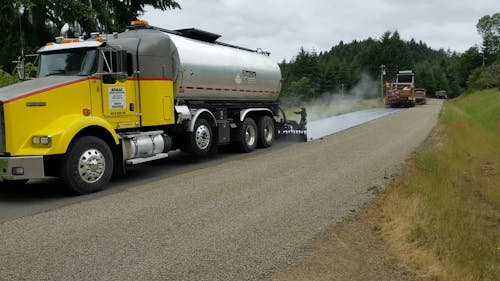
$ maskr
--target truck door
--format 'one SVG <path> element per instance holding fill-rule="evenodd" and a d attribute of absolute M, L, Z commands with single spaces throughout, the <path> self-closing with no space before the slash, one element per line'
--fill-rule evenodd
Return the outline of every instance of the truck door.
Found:
<path fill-rule="evenodd" d="M 117 129 L 140 127 L 140 120 L 139 107 L 137 103 L 138 99 L 138 83 L 137 79 L 132 79 L 133 74 L 132 67 L 132 55 L 122 50 L 118 50 L 111 48 L 104 48 L 100 51 L 101 57 L 102 68 L 101 91 L 103 116 Z"/>

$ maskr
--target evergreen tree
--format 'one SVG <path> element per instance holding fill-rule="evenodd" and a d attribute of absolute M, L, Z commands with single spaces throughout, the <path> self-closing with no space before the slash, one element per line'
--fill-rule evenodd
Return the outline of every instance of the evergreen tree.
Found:
<path fill-rule="evenodd" d="M 24 50 L 28 54 L 48 42 L 53 41 L 55 36 L 59 36 L 59 31 L 65 23 L 71 24 L 73 35 L 81 35 L 85 31 L 89 36 L 91 32 L 99 31 L 106 32 L 123 31 L 130 22 L 143 14 L 145 5 L 150 5 L 154 8 L 163 10 L 180 8 L 179 4 L 173 0 L 92 0 L 78 1 L 56 0 L 18 0 L 14 1 L 0 1 L 0 29 L 4 32 L 0 40 L 0 65 L 7 66 Z"/>

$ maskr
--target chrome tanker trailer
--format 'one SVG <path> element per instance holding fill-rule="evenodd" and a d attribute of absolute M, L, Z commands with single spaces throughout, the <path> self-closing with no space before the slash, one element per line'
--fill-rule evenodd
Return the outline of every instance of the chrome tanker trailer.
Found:
<path fill-rule="evenodd" d="M 235 144 L 244 152 L 251 152 L 257 147 L 270 147 L 279 135 L 306 140 L 305 118 L 301 124 L 286 121 L 278 103 L 282 79 L 279 67 L 266 52 L 252 50 L 218 42 L 219 35 L 195 29 L 169 30 L 150 26 L 145 21 L 135 21 L 125 32 L 108 35 L 93 34 L 89 40 L 61 37 L 39 49 L 39 69 L 37 78 L 0 89 L 0 178 L 4 184 L 18 185 L 26 183 L 30 179 L 57 175 L 76 193 L 83 194 L 103 189 L 113 174 L 124 174 L 127 166 L 167 157 L 170 150 L 180 149 L 198 156 L 206 155 L 220 145 Z"/>

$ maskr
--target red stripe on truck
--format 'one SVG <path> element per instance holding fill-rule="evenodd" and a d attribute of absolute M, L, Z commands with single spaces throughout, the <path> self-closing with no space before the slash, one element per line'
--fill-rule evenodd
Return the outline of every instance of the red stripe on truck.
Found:
<path fill-rule="evenodd" d="M 98 80 L 98 78 L 94 77 L 86 77 L 77 80 L 66 82 L 52 86 L 51 86 L 27 93 L 23 95 L 19 96 L 9 99 L 5 100 L 4 103 L 5 104 L 19 100 L 28 97 L 32 96 L 52 90 L 60 88 L 85 81 L 90 80 Z M 148 81 L 174 81 L 170 78 L 129 78 L 126 80 Z"/>

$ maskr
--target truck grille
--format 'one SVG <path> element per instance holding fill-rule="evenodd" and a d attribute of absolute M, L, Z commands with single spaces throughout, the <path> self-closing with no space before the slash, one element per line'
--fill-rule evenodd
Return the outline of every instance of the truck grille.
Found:
<path fill-rule="evenodd" d="M 6 152 L 5 151 L 5 131 L 4 114 L 4 105 L 2 101 L 0 101 L 0 153 Z"/>

